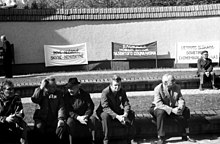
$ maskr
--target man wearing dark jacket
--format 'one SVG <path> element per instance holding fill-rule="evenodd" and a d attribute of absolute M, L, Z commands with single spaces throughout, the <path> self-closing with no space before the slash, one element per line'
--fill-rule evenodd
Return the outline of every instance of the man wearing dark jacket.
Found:
<path fill-rule="evenodd" d="M 205 77 L 206 77 L 210 78 L 212 83 L 212 88 L 214 89 L 218 89 L 215 86 L 215 73 L 213 72 L 213 68 L 212 61 L 209 57 L 208 59 L 208 51 L 205 50 L 201 52 L 201 57 L 202 58 L 198 59 L 197 63 L 197 67 L 198 69 L 197 73 L 200 78 L 200 84 L 199 89 L 202 90 L 203 90 L 204 78 Z"/>
<path fill-rule="evenodd" d="M 58 128 L 62 128 L 65 129 L 65 124 L 64 119 L 65 121 L 65 115 L 63 98 L 63 94 L 57 87 L 55 79 L 56 78 L 50 77 L 47 78 L 42 80 L 40 87 L 36 88 L 32 97 L 31 98 L 32 102 L 33 102 L 39 105 L 40 109 L 37 109 L 34 114 L 35 128 L 36 131 L 40 138 L 39 138 L 34 142 L 41 141 L 38 143 L 48 143 L 48 139 L 50 139 L 49 143 L 50 141 L 52 144 L 52 140 L 57 143 L 61 143 L 62 138 L 63 140 L 64 130 L 58 130 Z M 61 133 L 59 132 L 63 132 L 63 133 Z M 51 139 L 49 138 L 52 137 Z M 46 138 L 47 140 L 45 141 Z"/>
<path fill-rule="evenodd" d="M 10 42 L 7 40 L 5 35 L 2 35 L 1 38 L 0 38 L 3 44 L 3 65 L 6 79 L 7 78 L 12 78 L 12 63 L 14 63 L 14 56 L 11 46 Z"/>
<path fill-rule="evenodd" d="M 114 75 L 110 83 L 110 86 L 107 87 L 102 91 L 101 100 L 100 104 L 96 111 L 97 116 L 99 117 L 102 122 L 102 125 L 104 134 L 104 138 L 103 142 L 104 144 L 108 144 L 111 139 L 112 135 L 111 136 L 112 126 L 113 123 L 117 123 L 120 125 L 124 125 L 127 130 L 128 133 L 127 138 L 129 144 L 135 133 L 135 130 L 133 126 L 133 123 L 135 116 L 133 111 L 131 111 L 131 107 L 125 91 L 121 88 L 121 79 L 118 75 Z"/>
<path fill-rule="evenodd" d="M 7 80 L 6 80 L 2 82 L 0 97 L 0 139 L 1 143 L 17 143 L 21 142 L 21 144 L 26 144 L 27 142 L 27 125 L 23 120 L 24 116 L 23 109 L 23 105 L 22 105 L 20 97 L 14 93 L 14 86 L 12 82 Z"/>
<path fill-rule="evenodd" d="M 88 144 L 92 142 L 91 130 L 93 125 L 92 124 L 90 120 L 90 117 L 93 113 L 94 108 L 94 104 L 89 94 L 82 89 L 80 87 L 80 83 L 77 78 L 70 78 L 66 86 L 66 91 L 64 95 L 64 102 L 66 111 L 67 119 L 67 124 L 69 127 L 69 138 L 70 144 L 77 143 L 83 143 Z"/>

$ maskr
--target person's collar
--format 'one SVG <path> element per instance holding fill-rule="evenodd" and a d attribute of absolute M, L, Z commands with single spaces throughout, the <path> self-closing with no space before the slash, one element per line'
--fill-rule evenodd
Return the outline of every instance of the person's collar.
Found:
<path fill-rule="evenodd" d="M 118 92 L 122 90 L 121 89 L 118 91 L 114 92 L 112 90 L 110 85 L 109 87 L 110 93 L 115 96 L 116 96 Z"/>
<path fill-rule="evenodd" d="M 68 92 L 69 95 L 75 97 L 79 96 L 81 94 L 81 90 L 79 89 L 77 93 L 74 95 L 72 95 Z"/>
<path fill-rule="evenodd" d="M 209 58 L 202 57 L 203 60 L 207 60 Z"/>
<path fill-rule="evenodd" d="M 174 86 L 173 86 L 169 88 L 162 83 L 162 86 L 161 86 L 163 90 L 167 90 L 168 92 L 168 90 L 172 91 L 172 90 Z"/>

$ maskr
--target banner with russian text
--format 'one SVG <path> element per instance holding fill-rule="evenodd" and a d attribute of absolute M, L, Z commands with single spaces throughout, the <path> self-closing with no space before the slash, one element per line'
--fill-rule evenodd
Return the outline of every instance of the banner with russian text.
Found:
<path fill-rule="evenodd" d="M 154 42 L 142 45 L 133 45 L 117 43 L 112 42 L 112 59 L 155 59 L 157 54 L 157 43 L 156 41 Z"/>
<path fill-rule="evenodd" d="M 214 62 L 219 63 L 219 43 L 218 41 L 214 41 L 212 42 L 181 42 L 177 43 L 176 50 L 176 63 L 197 63 L 197 61 L 201 56 L 201 52 L 205 50 L 207 50 L 209 54 L 209 58 L 213 60 L 211 61 Z"/>
<path fill-rule="evenodd" d="M 86 43 L 82 43 L 84 44 L 68 45 L 44 45 L 45 63 L 46 67 L 49 66 L 58 66 L 71 65 L 75 65 L 88 64 L 87 53 Z"/>

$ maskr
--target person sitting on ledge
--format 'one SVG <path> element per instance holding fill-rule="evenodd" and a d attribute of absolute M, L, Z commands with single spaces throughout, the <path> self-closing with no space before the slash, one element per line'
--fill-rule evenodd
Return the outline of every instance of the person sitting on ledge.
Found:
<path fill-rule="evenodd" d="M 64 101 L 67 119 L 67 124 L 69 127 L 69 144 L 77 143 L 86 144 L 92 143 L 92 138 L 91 131 L 93 128 L 92 121 L 91 123 L 90 117 L 93 113 L 94 108 L 94 104 L 91 98 L 89 93 L 85 92 L 84 90 L 80 88 L 80 83 L 77 78 L 70 78 L 66 86 L 66 90 L 64 96 Z"/>
<path fill-rule="evenodd" d="M 198 59 L 197 63 L 197 67 L 198 69 L 197 74 L 200 78 L 200 83 L 199 90 L 203 91 L 201 90 L 203 90 L 204 78 L 206 77 L 211 78 L 212 86 L 213 89 L 218 89 L 215 86 L 215 73 L 213 72 L 213 68 L 212 61 L 209 57 L 208 59 L 208 51 L 205 50 L 201 52 L 201 58 Z"/>
<path fill-rule="evenodd" d="M 162 83 L 155 87 L 154 92 L 154 100 L 151 107 L 149 111 L 154 118 L 156 118 L 156 122 L 158 135 L 158 141 L 151 143 L 164 144 L 165 142 L 165 130 L 164 123 L 165 119 L 170 118 L 176 121 L 179 127 L 181 127 L 182 139 L 184 141 L 196 142 L 195 140 L 190 138 L 189 135 L 189 131 L 188 120 L 190 117 L 190 110 L 185 105 L 185 101 L 181 93 L 181 89 L 180 86 L 175 83 L 175 79 L 172 75 L 166 74 L 162 77 Z"/>
<path fill-rule="evenodd" d="M 27 144 L 27 132 L 28 128 L 26 122 L 22 119 L 24 118 L 23 107 L 20 97 L 14 92 L 14 85 L 11 81 L 7 80 L 6 80 L 2 82 L 0 97 L 0 137 L 1 135 L 0 143 L 16 143 Z"/>
<path fill-rule="evenodd" d="M 112 139 L 112 126 L 113 124 L 117 124 L 120 126 L 124 126 L 125 129 L 127 133 L 127 143 L 129 144 L 134 137 L 136 131 L 135 130 L 134 124 L 135 114 L 131 109 L 131 107 L 125 91 L 122 87 L 121 84 L 121 79 L 118 75 L 114 75 L 111 81 L 109 86 L 105 88 L 102 92 L 100 104 L 96 110 L 97 117 L 101 120 L 104 136 L 103 144 L 109 144 Z"/>
<path fill-rule="evenodd" d="M 40 144 L 44 143 L 46 144 L 50 143 L 57 144 L 63 144 L 67 138 L 68 137 L 68 133 L 67 128 L 65 121 L 65 111 L 62 91 L 57 88 L 56 81 L 54 77 L 48 77 L 44 79 L 43 79 L 41 83 L 40 87 L 36 88 L 31 98 L 32 102 L 38 104 L 40 108 L 35 110 L 34 117 L 33 115 L 34 123 L 34 130 L 36 135 L 37 135 L 35 140 L 31 140 L 34 142 L 32 143 Z"/>

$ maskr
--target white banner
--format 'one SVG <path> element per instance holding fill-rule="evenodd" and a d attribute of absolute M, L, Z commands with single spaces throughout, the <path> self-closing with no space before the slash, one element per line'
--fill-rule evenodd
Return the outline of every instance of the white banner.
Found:
<path fill-rule="evenodd" d="M 216 62 L 219 63 L 219 42 L 215 41 L 213 42 L 181 42 L 177 43 L 176 50 L 176 63 L 197 63 L 197 61 L 201 56 L 201 52 L 205 50 L 207 50 L 209 54 L 209 58 L 212 59 L 212 62 Z"/>
<path fill-rule="evenodd" d="M 86 43 L 82 43 L 84 44 L 68 45 L 44 45 L 45 62 L 45 66 L 56 66 L 73 65 L 88 64 L 87 53 Z"/>

